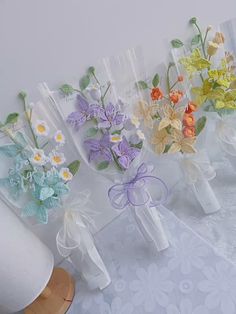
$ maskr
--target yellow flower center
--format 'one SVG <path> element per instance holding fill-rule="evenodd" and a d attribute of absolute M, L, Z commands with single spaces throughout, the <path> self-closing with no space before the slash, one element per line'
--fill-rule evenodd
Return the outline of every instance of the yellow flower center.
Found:
<path fill-rule="evenodd" d="M 62 160 L 60 156 L 53 156 L 53 161 L 58 164 L 61 163 Z"/>
<path fill-rule="evenodd" d="M 59 143 L 60 142 L 63 140 L 62 134 L 59 133 L 56 137 L 56 139 Z"/>
<path fill-rule="evenodd" d="M 120 141 L 120 137 L 118 136 L 112 136 L 112 141 L 117 142 L 115 141 Z"/>
<path fill-rule="evenodd" d="M 44 133 L 46 130 L 45 126 L 41 124 L 40 123 L 37 127 L 38 132 L 40 133 Z"/>
<path fill-rule="evenodd" d="M 70 177 L 70 173 L 68 171 L 64 171 L 63 173 L 63 177 L 66 179 L 69 179 Z"/>
<path fill-rule="evenodd" d="M 37 161 L 41 161 L 42 159 L 42 158 L 41 154 L 37 153 L 34 155 L 34 160 Z"/>

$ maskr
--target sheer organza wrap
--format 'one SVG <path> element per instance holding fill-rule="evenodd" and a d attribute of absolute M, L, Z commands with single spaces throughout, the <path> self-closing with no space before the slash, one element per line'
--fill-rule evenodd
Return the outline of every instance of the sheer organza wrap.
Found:
<path fill-rule="evenodd" d="M 183 208 L 183 202 L 190 204 L 192 201 L 188 193 L 182 194 L 180 184 L 178 188 L 181 201 L 175 197 L 172 201 L 171 204 L 176 215 L 182 219 L 205 238 L 211 242 L 213 246 L 230 259 L 236 262 L 235 241 L 235 221 L 236 217 L 235 206 L 236 203 L 235 192 L 235 110 L 222 110 L 218 113 L 213 110 L 211 100 L 203 105 L 201 110 L 207 117 L 207 127 L 204 133 L 204 140 L 199 148 L 205 149 L 215 170 L 216 176 L 211 182 L 213 188 L 221 205 L 221 210 L 213 215 L 202 216 L 195 205 L 189 206 L 189 211 Z M 224 43 L 219 45 L 217 53 L 210 59 L 212 63 L 212 69 L 216 70 L 220 69 L 222 58 L 228 58 L 228 60 L 234 60 L 232 54 L 235 54 L 235 42 L 236 24 L 234 19 L 226 22 L 215 28 L 210 30 L 209 41 L 216 32 L 223 33 L 224 39 Z M 189 78 L 182 64 L 180 64 L 180 58 L 191 55 L 190 45 L 185 45 L 180 48 L 173 49 L 172 52 L 176 65 L 179 74 L 184 74 L 185 78 L 184 84 L 187 89 L 190 99 L 193 98 L 192 88 L 201 85 L 201 79 L 198 73 Z"/>
<path fill-rule="evenodd" d="M 166 93 L 167 91 L 167 87 L 165 75 L 167 71 L 167 68 L 163 63 L 155 68 L 148 71 L 145 66 L 142 54 L 142 50 L 138 48 L 135 49 L 131 49 L 121 56 L 116 61 L 120 66 L 121 70 L 116 76 L 116 80 L 124 81 L 120 85 L 120 89 L 124 91 L 123 94 L 124 99 L 131 99 L 130 111 L 135 115 L 137 104 L 141 101 L 147 104 L 150 102 L 150 89 L 141 90 L 136 88 L 138 82 L 147 82 L 149 85 L 152 81 L 151 77 L 158 72 L 160 81 L 159 85 L 162 91 Z M 198 152 L 193 154 L 182 154 L 178 153 L 176 157 L 174 153 L 169 155 L 165 162 L 165 157 L 168 154 L 157 155 L 153 156 L 157 165 L 160 161 L 164 162 L 167 172 L 168 170 L 168 163 L 171 158 L 177 163 L 180 170 L 182 170 L 182 175 L 187 185 L 190 186 L 197 200 L 201 204 L 202 208 L 206 214 L 212 213 L 217 211 L 220 209 L 220 205 L 209 183 L 209 179 L 202 170 L 202 159 L 203 153 Z M 155 125 L 154 121 L 152 128 L 147 128 L 144 121 L 143 125 L 142 125 L 144 133 L 146 137 L 146 148 L 149 152 L 153 152 L 154 148 L 150 141 Z M 193 182 L 186 180 L 189 172 L 189 167 L 184 167 L 191 163 L 198 171 L 198 179 Z M 179 106 L 183 108 L 187 106 L 189 94 L 186 92 L 184 97 Z M 125 89 L 124 77 L 123 72 L 129 73 L 128 78 L 129 83 L 128 88 Z M 208 153 L 204 152 L 204 158 L 211 168 L 210 162 L 206 155 Z M 200 146 L 199 142 L 201 142 L 202 134 L 197 141 L 197 147 Z M 186 81 L 183 85 L 183 90 L 186 91 Z M 170 182 L 170 186 L 174 184 L 174 182 Z"/>
<path fill-rule="evenodd" d="M 136 219 L 141 231 L 148 242 L 157 252 L 168 247 L 168 241 L 158 213 L 153 206 L 156 206 L 151 197 L 152 193 L 147 188 L 146 180 L 136 180 L 140 170 L 147 172 L 151 177 L 150 168 L 144 162 L 145 152 L 141 145 L 139 149 L 139 154 L 134 157 L 127 168 L 121 171 L 117 170 L 117 166 L 110 162 L 106 169 L 98 169 L 97 165 L 88 159 L 88 154 L 83 144 L 89 131 L 93 126 L 88 122 L 80 128 L 78 132 L 69 127 L 78 150 L 84 161 L 94 170 L 106 178 L 110 180 L 112 185 L 109 191 L 103 191 L 111 199 L 111 204 L 115 205 L 114 198 L 114 193 L 118 185 L 124 187 L 124 191 L 129 185 L 129 195 L 132 188 L 132 195 L 142 192 L 137 201 L 133 204 L 128 197 L 124 205 L 120 207 L 114 206 L 115 209 L 121 210 L 129 207 Z M 110 104 L 114 104 L 120 114 L 122 114 L 126 119 L 122 128 L 122 136 L 126 138 L 137 137 L 137 131 L 135 126 L 130 127 L 125 125 L 131 125 L 129 108 L 123 103 L 121 95 L 116 83 L 111 77 L 110 69 L 106 59 L 97 71 L 99 79 L 103 81 L 105 86 L 111 86 L 106 95 L 105 108 Z M 54 93 L 47 89 L 47 96 L 52 106 L 57 107 L 65 122 L 69 114 L 75 110 L 76 95 L 71 95 L 64 98 L 58 92 Z M 158 201 L 158 205 L 163 204 L 167 197 L 167 188 L 164 182 L 158 178 L 156 178 L 153 185 L 156 189 L 155 197 Z M 89 86 L 83 91 L 89 100 L 91 87 Z M 140 188 L 140 183 L 143 184 L 143 189 Z M 142 141 L 139 137 L 138 141 L 141 143 Z M 135 144 L 131 147 L 136 147 Z"/>
<path fill-rule="evenodd" d="M 6 151 L 10 144 L 7 134 L 0 139 L 6 144 L 1 146 L 1 151 L 3 156 L 1 166 L 1 181 L 0 194 L 1 198 L 7 202 L 29 225 L 33 225 L 32 229 L 38 226 L 39 223 L 51 225 L 54 221 L 58 223 L 64 220 L 64 226 L 68 225 L 75 230 L 70 234 L 63 229 L 64 239 L 64 245 L 68 244 L 69 238 L 73 242 L 74 246 L 70 253 L 71 257 L 70 259 L 75 268 L 80 272 L 90 286 L 94 288 L 103 288 L 110 283 L 110 279 L 105 267 L 97 251 L 89 230 L 90 225 L 88 220 L 89 214 L 81 204 L 80 196 L 77 198 L 79 180 L 79 173 L 74 169 L 78 167 L 78 155 L 74 144 L 68 131 L 57 112 L 42 101 L 37 102 L 39 103 L 27 105 L 27 111 L 19 118 L 17 123 L 10 126 L 9 130 L 12 141 L 22 149 L 22 153 L 13 160 L 13 151 Z M 39 170 L 35 173 L 35 169 L 31 174 L 30 170 L 34 163 L 34 156 Z M 19 174 L 23 171 L 24 178 L 25 182 L 21 183 Z M 28 120 L 24 117 L 30 117 L 32 129 L 29 126 Z M 41 155 L 45 158 L 45 162 L 39 163 Z M 67 181 L 63 182 L 58 176 L 64 176 Z M 48 176 L 50 171 L 55 172 L 53 176 Z M 62 233 L 62 229 L 57 236 L 58 240 Z M 70 216 L 70 224 L 67 224 L 68 218 Z M 75 171 L 73 178 L 71 172 Z M 43 136 L 38 132 L 43 131 Z M 9 178 L 9 184 L 5 183 Z M 24 158 L 26 158 L 27 164 L 25 163 Z M 36 200 L 39 194 L 40 199 Z M 23 167 L 28 167 L 25 171 Z M 29 193 L 32 189 L 32 195 Z M 100 276 L 98 281 L 98 272 Z M 91 265 L 88 269 L 89 262 Z"/>

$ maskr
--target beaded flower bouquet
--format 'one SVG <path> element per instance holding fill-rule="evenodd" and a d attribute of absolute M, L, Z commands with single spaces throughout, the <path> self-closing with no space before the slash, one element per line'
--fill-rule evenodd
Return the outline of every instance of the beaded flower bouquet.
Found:
<path fill-rule="evenodd" d="M 135 119 L 138 119 L 141 128 L 146 138 L 147 147 L 158 155 L 163 156 L 172 155 L 174 160 L 176 160 L 181 168 L 186 182 L 191 188 L 196 197 L 206 214 L 215 212 L 220 209 L 220 205 L 208 181 L 214 178 L 216 174 L 212 167 L 205 151 L 197 151 L 197 140 L 204 128 L 206 123 L 206 117 L 200 114 L 198 110 L 200 108 L 193 102 L 188 100 L 183 83 L 184 79 L 182 75 L 177 76 L 174 63 L 170 63 L 168 67 L 159 66 L 159 71 L 148 78 L 144 80 L 140 78 L 145 77 L 145 68 L 142 64 L 141 56 L 137 53 L 135 49 L 131 49 L 125 55 L 122 69 L 130 67 L 134 77 L 129 79 L 135 85 L 136 93 L 136 97 L 133 97 L 131 110 Z M 166 158 L 166 162 L 170 161 L 170 158 Z M 122 64 L 120 59 L 118 64 Z"/>
<path fill-rule="evenodd" d="M 115 209 L 122 210 L 129 207 L 136 220 L 140 230 L 149 243 L 158 251 L 162 250 L 168 247 L 168 241 L 159 216 L 158 207 L 162 205 L 167 197 L 168 191 L 164 182 L 160 179 L 151 174 L 152 168 L 142 161 L 143 155 L 143 134 L 139 128 L 137 119 L 133 119 L 126 113 L 124 105 L 121 99 L 117 96 L 117 92 L 114 83 L 107 80 L 107 72 L 97 72 L 94 67 L 90 67 L 87 72 L 80 81 L 79 88 L 66 84 L 60 87 L 60 94 L 48 92 L 48 98 L 52 106 L 57 107 L 72 133 L 72 135 L 80 154 L 85 161 L 92 169 L 111 180 L 113 184 L 107 192 L 112 205 Z"/>
<path fill-rule="evenodd" d="M 232 52 L 230 44 L 233 39 L 228 34 L 227 38 L 221 31 L 213 32 L 212 27 L 209 25 L 203 33 L 195 17 L 190 20 L 190 24 L 196 29 L 196 33 L 192 39 L 190 44 L 185 44 L 178 39 L 172 40 L 173 51 L 173 55 L 176 61 L 179 71 L 185 71 L 188 91 L 190 96 L 200 109 L 210 113 L 208 115 L 215 124 L 214 131 L 222 150 L 235 169 L 236 169 L 236 146 L 235 137 L 236 133 L 235 122 L 236 96 L 235 56 Z"/>
<path fill-rule="evenodd" d="M 88 228 L 88 214 L 85 209 L 85 203 L 81 206 L 84 194 L 78 192 L 77 172 L 80 164 L 75 147 L 69 133 L 63 124 L 59 115 L 53 110 L 40 101 L 36 104 L 28 103 L 25 92 L 20 92 L 19 97 L 23 106 L 23 114 L 11 113 L 0 126 L 2 144 L 0 147 L 1 161 L 0 196 L 22 216 L 31 217 L 41 224 L 50 223 L 50 217 L 61 215 L 64 216 L 64 224 L 57 237 L 57 243 L 59 251 L 65 257 L 69 256 L 73 264 L 91 286 L 98 286 L 102 288 L 110 282 L 110 278 L 100 257 L 95 247 Z"/>

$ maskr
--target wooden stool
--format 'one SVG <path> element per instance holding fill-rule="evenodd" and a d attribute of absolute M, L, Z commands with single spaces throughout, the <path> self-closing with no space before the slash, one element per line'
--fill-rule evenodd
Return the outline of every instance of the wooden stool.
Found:
<path fill-rule="evenodd" d="M 49 281 L 47 286 L 36 300 L 26 308 L 25 307 L 24 314 L 62 314 L 66 313 L 70 306 L 74 297 L 75 289 L 75 285 L 73 279 L 68 272 L 61 268 L 55 268 Z"/>

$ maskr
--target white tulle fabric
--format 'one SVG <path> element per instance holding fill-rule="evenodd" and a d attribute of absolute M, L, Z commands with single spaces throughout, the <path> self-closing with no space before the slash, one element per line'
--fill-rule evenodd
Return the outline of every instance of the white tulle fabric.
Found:
<path fill-rule="evenodd" d="M 96 212 L 88 208 L 90 193 L 89 191 L 84 191 L 77 194 L 77 200 L 65 209 L 63 226 L 59 231 L 56 238 L 56 242 L 59 253 L 64 257 L 68 259 L 79 272 L 81 276 L 88 285 L 90 289 L 97 289 L 95 288 L 103 289 L 110 284 L 111 280 L 107 270 L 100 256 L 94 243 L 94 240 L 89 229 L 95 222 L 92 216 L 96 216 Z"/>
<path fill-rule="evenodd" d="M 187 185 L 189 185 L 199 203 L 206 214 L 211 214 L 216 212 L 220 210 L 221 206 L 209 182 L 207 182 L 215 178 L 216 174 L 215 170 L 212 166 L 206 151 L 202 150 L 194 154 L 187 154 L 181 155 L 180 160 L 180 166 L 184 175 L 185 179 Z"/>

